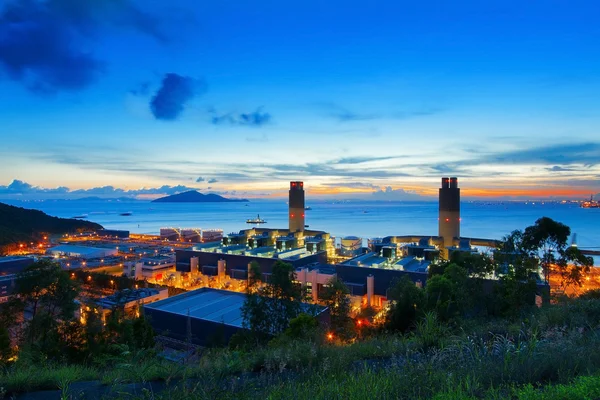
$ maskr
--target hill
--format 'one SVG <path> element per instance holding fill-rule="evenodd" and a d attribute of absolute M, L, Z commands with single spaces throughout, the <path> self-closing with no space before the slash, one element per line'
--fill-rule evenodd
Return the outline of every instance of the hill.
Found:
<path fill-rule="evenodd" d="M 218 202 L 248 202 L 248 199 L 229 199 L 216 194 L 208 194 L 206 195 L 193 190 L 181 193 L 160 198 L 153 200 L 153 202 L 157 202 L 176 203 L 180 202 L 191 203 Z"/>
<path fill-rule="evenodd" d="M 73 219 L 66 219 L 49 216 L 41 211 L 12 206 L 0 202 L 0 247 L 25 241 L 29 241 L 35 239 L 40 233 L 55 234 L 80 231 L 81 230 L 86 231 L 102 229 L 101 225 L 92 222 Z"/>

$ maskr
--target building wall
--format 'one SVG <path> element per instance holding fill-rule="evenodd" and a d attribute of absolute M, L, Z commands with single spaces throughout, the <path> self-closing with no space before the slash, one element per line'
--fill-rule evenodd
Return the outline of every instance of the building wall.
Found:
<path fill-rule="evenodd" d="M 295 260 L 282 260 L 271 258 L 266 258 L 242 255 L 215 253 L 209 253 L 186 250 L 178 250 L 176 253 L 176 267 L 178 271 L 185 272 L 190 272 L 191 257 L 198 257 L 198 264 L 200 267 L 205 266 L 217 266 L 219 260 L 223 259 L 226 263 L 226 272 L 229 276 L 232 269 L 240 269 L 247 270 L 249 262 L 255 261 L 259 264 L 261 273 L 271 273 L 273 265 L 278 261 L 290 263 L 295 268 L 314 263 L 320 263 L 325 264 L 327 260 L 327 254 L 322 252 L 311 255 Z"/>

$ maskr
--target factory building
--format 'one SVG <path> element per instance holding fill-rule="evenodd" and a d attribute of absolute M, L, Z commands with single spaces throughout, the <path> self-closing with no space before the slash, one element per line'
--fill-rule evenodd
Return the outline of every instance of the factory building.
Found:
<path fill-rule="evenodd" d="M 114 248 L 100 248 L 84 246 L 70 245 L 60 245 L 48 249 L 45 254 L 51 255 L 56 257 L 61 256 L 65 256 L 85 259 L 102 258 L 111 256 L 115 256 L 118 254 L 118 250 Z"/>
<path fill-rule="evenodd" d="M 126 230 L 117 230 L 101 229 L 96 232 L 98 236 L 103 238 L 118 239 L 129 239 L 130 235 L 130 231 Z"/>
<path fill-rule="evenodd" d="M 355 257 L 361 254 L 362 248 L 362 238 L 354 236 L 348 236 L 341 238 L 340 253 L 343 256 L 351 257 Z"/>
<path fill-rule="evenodd" d="M 289 199 L 289 232 L 300 232 L 304 230 L 305 226 L 305 196 L 303 182 L 299 181 L 290 182 Z"/>
<path fill-rule="evenodd" d="M 246 294 L 229 291 L 206 288 L 188 292 L 154 303 L 144 305 L 144 311 L 154 329 L 158 334 L 167 336 L 183 342 L 190 342 L 202 346 L 226 345 L 233 335 L 244 328 L 242 324 L 243 320 L 241 310 L 246 298 Z M 317 306 L 315 315 L 321 324 L 329 324 L 329 310 L 325 307 Z M 313 305 L 304 304 L 305 310 L 316 309 Z"/>
<path fill-rule="evenodd" d="M 223 238 L 223 230 L 217 229 L 211 229 L 203 230 L 199 228 L 160 228 L 160 236 L 161 240 L 192 243 L 199 243 L 219 241 Z"/>
<path fill-rule="evenodd" d="M 168 288 L 152 288 L 126 289 L 100 299 L 95 301 L 94 305 L 98 307 L 102 322 L 105 323 L 108 316 L 117 308 L 121 309 L 127 313 L 138 311 L 137 308 L 142 305 L 151 303 L 168 298 Z M 85 315 L 84 308 L 89 312 L 89 307 L 82 304 L 80 311 L 80 316 Z"/>
<path fill-rule="evenodd" d="M 17 274 L 35 262 L 35 259 L 30 257 L 14 256 L 7 256 L 5 257 L 0 257 L 0 276 L 6 275 Z"/>

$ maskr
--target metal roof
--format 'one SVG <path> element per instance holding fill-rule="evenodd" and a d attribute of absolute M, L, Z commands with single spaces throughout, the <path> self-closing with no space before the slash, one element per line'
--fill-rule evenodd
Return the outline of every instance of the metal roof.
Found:
<path fill-rule="evenodd" d="M 242 328 L 242 323 L 241 308 L 245 300 L 245 295 L 241 293 L 227 291 L 208 288 L 203 288 L 179 295 L 153 303 L 144 307 L 181 315 L 186 316 L 189 314 L 190 318 L 200 319 L 234 326 Z"/>

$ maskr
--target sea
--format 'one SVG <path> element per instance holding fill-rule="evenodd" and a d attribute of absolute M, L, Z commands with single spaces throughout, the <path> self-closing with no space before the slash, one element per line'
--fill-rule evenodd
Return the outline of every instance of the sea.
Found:
<path fill-rule="evenodd" d="M 2 201 L 12 205 L 40 210 L 50 215 L 65 218 L 85 216 L 87 220 L 101 224 L 107 229 L 124 229 L 134 233 L 157 234 L 162 227 L 222 229 L 225 234 L 252 227 L 245 221 L 259 216 L 267 222 L 262 227 L 273 228 L 285 228 L 288 224 L 288 206 L 285 199 L 269 199 L 244 202 L 210 203 L 155 203 L 148 201 L 65 200 L 27 201 Z M 335 201 L 313 200 L 306 203 L 311 209 L 305 211 L 306 224 L 310 229 L 327 231 L 336 237 L 357 236 L 364 239 L 394 235 L 438 235 L 438 202 Z M 568 225 L 575 236 L 578 247 L 600 250 L 600 209 L 583 209 L 576 203 L 542 202 L 538 201 L 522 202 L 471 202 L 462 200 L 461 205 L 461 236 L 468 237 L 499 239 L 516 229 L 523 229 L 535 223 L 538 218 L 546 216 Z M 131 213 L 124 217 L 123 213 Z"/>

